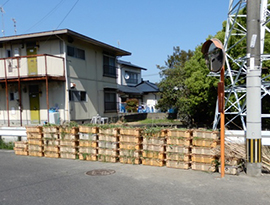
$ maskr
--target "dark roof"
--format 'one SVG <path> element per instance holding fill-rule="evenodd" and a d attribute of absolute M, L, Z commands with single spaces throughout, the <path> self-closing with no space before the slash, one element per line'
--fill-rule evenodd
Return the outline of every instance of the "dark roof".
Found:
<path fill-rule="evenodd" d="M 130 86 L 122 85 L 118 85 L 118 90 L 124 93 L 135 94 L 143 94 L 134 86 Z"/>
<path fill-rule="evenodd" d="M 157 85 L 148 81 L 142 81 L 140 84 L 136 85 L 136 88 L 141 91 L 145 93 L 150 93 L 159 92 L 159 89 Z"/>
<path fill-rule="evenodd" d="M 134 94 L 139 94 L 141 95 L 147 93 L 154 93 L 159 92 L 158 86 L 148 81 L 142 81 L 142 82 L 138 84 L 135 86 L 118 85 L 118 90 L 125 93 Z"/>
<path fill-rule="evenodd" d="M 124 65 L 136 68 L 143 70 L 147 70 L 147 69 L 133 64 L 130 62 L 125 61 L 121 60 L 118 60 L 118 64 Z"/>
<path fill-rule="evenodd" d="M 54 30 L 42 32 L 33 33 L 18 35 L 8 36 L 4 37 L 0 37 L 0 42 L 4 42 L 28 39 L 37 38 L 42 38 L 52 36 L 67 35 L 81 40 L 91 44 L 94 45 L 95 45 L 109 51 L 113 52 L 118 56 L 122 56 L 131 55 L 131 53 L 127 51 L 120 49 L 104 43 L 91 38 L 81 34 L 68 29 L 61 29 L 59 30 Z"/>

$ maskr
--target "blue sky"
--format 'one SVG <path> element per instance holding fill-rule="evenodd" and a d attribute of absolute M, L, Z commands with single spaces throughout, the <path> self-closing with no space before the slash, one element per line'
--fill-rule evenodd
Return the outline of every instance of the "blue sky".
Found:
<path fill-rule="evenodd" d="M 142 67 L 147 68 L 147 71 L 142 71 L 144 80 L 148 80 L 159 83 L 160 79 L 156 65 L 164 65 L 168 55 L 172 54 L 174 46 L 179 46 L 183 50 L 194 50 L 199 45 L 204 42 L 209 35 L 215 35 L 218 31 L 222 29 L 222 22 L 227 19 L 229 0 L 37 0 L 0 0 L 0 5 L 3 6 L 5 12 L 1 16 L 1 30 L 5 30 L 5 36 L 14 35 L 14 26 L 12 18 L 15 18 L 16 22 L 17 34 L 21 34 L 67 28 L 103 42 L 130 52 L 132 56 L 120 58 Z"/>

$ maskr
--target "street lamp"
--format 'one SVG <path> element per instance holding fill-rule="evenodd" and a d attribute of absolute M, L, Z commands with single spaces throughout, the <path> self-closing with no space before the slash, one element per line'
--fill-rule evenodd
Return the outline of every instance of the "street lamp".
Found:
<path fill-rule="evenodd" d="M 206 64 L 211 72 L 220 72 L 220 81 L 218 84 L 218 107 L 220 114 L 220 139 L 221 161 L 221 177 L 223 178 L 225 174 L 225 124 L 224 103 L 224 73 L 225 67 L 224 69 L 225 59 L 225 52 L 222 44 L 218 39 L 212 38 L 214 39 L 207 40 L 203 45 L 201 50 L 203 54 L 206 61 Z"/>

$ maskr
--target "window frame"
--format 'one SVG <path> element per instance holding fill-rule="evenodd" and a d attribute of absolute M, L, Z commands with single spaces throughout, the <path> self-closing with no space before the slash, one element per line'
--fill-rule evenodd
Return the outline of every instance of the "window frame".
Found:
<path fill-rule="evenodd" d="M 116 57 L 111 55 L 105 54 L 103 54 L 103 76 L 117 78 L 117 72 L 116 61 Z"/>
<path fill-rule="evenodd" d="M 72 102 L 87 102 L 87 95 L 86 91 L 70 90 L 69 91 L 69 101 Z"/>
<path fill-rule="evenodd" d="M 76 58 L 78 59 L 85 60 L 85 50 L 72 46 L 67 45 L 67 56 Z"/>
<path fill-rule="evenodd" d="M 118 111 L 117 107 L 118 103 L 117 98 L 117 91 L 114 89 L 104 89 L 104 112 L 116 112 Z M 113 96 L 112 98 L 114 99 L 110 100 L 107 100 L 106 95 L 110 95 L 109 99 L 112 95 Z"/>

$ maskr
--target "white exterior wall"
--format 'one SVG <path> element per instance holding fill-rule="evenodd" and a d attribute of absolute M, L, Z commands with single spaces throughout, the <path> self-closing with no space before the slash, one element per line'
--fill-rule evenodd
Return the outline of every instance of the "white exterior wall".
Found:
<path fill-rule="evenodd" d="M 157 112 L 158 110 L 154 107 L 156 106 L 159 99 L 160 99 L 160 95 L 152 93 L 150 93 L 148 94 L 143 96 L 143 100 L 145 105 L 146 103 L 147 107 L 149 107 L 151 112 L 154 111 L 152 112 Z"/>

